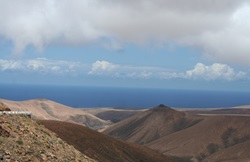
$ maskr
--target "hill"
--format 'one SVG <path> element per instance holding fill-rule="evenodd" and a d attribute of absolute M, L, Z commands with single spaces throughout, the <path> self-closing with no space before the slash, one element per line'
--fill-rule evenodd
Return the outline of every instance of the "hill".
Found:
<path fill-rule="evenodd" d="M 43 126 L 37 123 L 31 119 L 25 116 L 17 115 L 1 115 L 0 118 L 0 161 L 31 161 L 35 162 L 44 161 L 71 161 L 94 162 L 95 160 L 89 158 L 85 155 L 81 153 L 73 147 L 69 145 L 56 136 L 56 134 L 50 131 Z"/>
<path fill-rule="evenodd" d="M 242 147 L 245 143 L 250 141 L 250 130 L 249 126 L 250 122 L 250 117 L 228 116 L 210 116 L 208 117 L 204 117 L 204 120 L 194 126 L 182 131 L 164 137 L 151 143 L 147 144 L 148 147 L 159 150 L 158 151 L 178 156 L 180 155 L 185 156 L 194 157 L 198 159 L 203 159 L 207 158 L 216 153 L 218 158 L 221 160 L 223 159 L 222 153 L 224 154 L 228 152 L 229 148 L 231 149 L 237 145 L 239 149 L 234 149 L 234 154 L 227 154 L 223 156 L 231 157 L 231 161 L 233 159 L 238 159 L 240 154 L 240 157 L 246 157 L 246 156 L 250 159 L 250 155 L 247 153 L 243 153 L 246 155 L 243 155 L 242 151 L 250 151 L 250 147 Z"/>
<path fill-rule="evenodd" d="M 158 151 L 184 161 L 237 161 L 250 161 L 250 145 L 248 145 L 250 141 L 250 117 L 240 116 L 218 115 L 214 116 L 196 115 L 190 115 L 186 113 L 177 111 L 165 106 L 161 105 L 156 107 L 135 115 L 123 121 L 119 122 L 108 128 L 103 132 L 109 135 L 123 140 L 141 144 Z"/>
<path fill-rule="evenodd" d="M 23 101 L 12 101 L 0 99 L 0 103 L 11 109 L 13 111 L 28 111 L 32 113 L 32 118 L 39 120 L 56 120 L 67 121 L 85 125 L 86 126 L 95 129 L 99 129 L 104 127 L 110 124 L 110 122 L 108 122 L 97 117 L 91 114 L 85 112 L 81 109 L 72 108 L 50 100 L 44 99 L 38 99 Z"/>
<path fill-rule="evenodd" d="M 158 139 L 162 137 L 181 130 L 189 127 L 198 123 L 202 119 L 191 117 L 187 113 L 177 111 L 168 107 L 164 105 L 159 105 L 159 106 L 137 114 L 120 122 L 116 124 L 111 126 L 104 131 L 104 133 L 117 138 L 127 141 L 142 144 L 146 144 L 150 142 Z"/>
<path fill-rule="evenodd" d="M 145 147 L 139 145 L 128 143 L 123 142 L 119 140 L 115 139 L 90 129 L 83 126 L 72 123 L 57 121 L 51 121 L 46 120 L 40 121 L 45 127 L 49 129 L 58 134 L 58 136 L 67 142 L 72 145 L 80 151 L 92 158 L 102 162 L 172 162 L 173 160 L 157 152 Z"/>

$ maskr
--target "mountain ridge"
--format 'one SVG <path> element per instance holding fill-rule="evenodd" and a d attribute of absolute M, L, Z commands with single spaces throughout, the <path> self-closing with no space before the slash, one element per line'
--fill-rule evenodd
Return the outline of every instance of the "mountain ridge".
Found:
<path fill-rule="evenodd" d="M 8 100 L 0 99 L 0 103 L 1 103 L 13 111 L 28 111 L 32 113 L 32 117 L 35 119 L 40 120 L 56 120 L 67 121 L 85 125 L 93 129 L 100 129 L 110 124 L 110 122 L 101 119 L 80 109 L 73 108 L 53 101 L 47 99 L 43 99 L 39 98 L 41 99 L 36 99 L 21 101 L 12 101 Z"/>

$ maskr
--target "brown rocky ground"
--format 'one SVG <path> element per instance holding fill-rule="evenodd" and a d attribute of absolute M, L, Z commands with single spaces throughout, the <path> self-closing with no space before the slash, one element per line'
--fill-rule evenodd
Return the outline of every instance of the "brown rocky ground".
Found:
<path fill-rule="evenodd" d="M 9 162 L 25 162 L 29 161 L 36 162 L 44 161 L 63 162 L 74 161 L 81 162 L 79 161 L 86 162 L 92 162 L 96 161 L 89 158 L 56 136 L 56 134 L 47 129 L 43 126 L 39 124 L 31 119 L 25 116 L 19 115 L 1 115 L 0 118 L 0 161 Z"/>
<path fill-rule="evenodd" d="M 77 125 L 77 124 L 58 121 L 51 121 L 45 120 L 40 122 L 47 128 L 58 134 L 58 136 L 88 156 L 101 162 L 173 162 L 172 159 L 148 148 L 138 145 L 121 141 L 95 131 L 85 127 L 81 125 Z"/>

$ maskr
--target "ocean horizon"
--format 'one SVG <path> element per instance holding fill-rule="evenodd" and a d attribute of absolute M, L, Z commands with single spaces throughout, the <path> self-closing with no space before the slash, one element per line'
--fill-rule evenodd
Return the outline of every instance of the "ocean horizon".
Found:
<path fill-rule="evenodd" d="M 138 88 L 122 88 L 100 87 L 74 86 L 63 86 L 19 85 L 12 85 L 0 84 L 0 98 L 9 100 L 20 101 L 41 98 L 43 98 L 55 101 L 65 105 L 77 108 L 88 108 L 109 107 L 129 109 L 149 108 L 154 107 L 160 104 L 163 104 L 170 107 L 193 108 L 224 108 L 237 106 L 244 105 L 250 105 L 250 92 L 241 92 L 219 91 L 195 90 L 186 90 L 164 89 Z"/>

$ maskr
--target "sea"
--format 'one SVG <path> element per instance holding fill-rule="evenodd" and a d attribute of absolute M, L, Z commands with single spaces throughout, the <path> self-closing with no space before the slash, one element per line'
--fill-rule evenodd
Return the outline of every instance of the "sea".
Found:
<path fill-rule="evenodd" d="M 250 105 L 250 92 L 217 91 L 199 90 L 186 90 L 168 89 L 136 88 L 95 87 L 93 86 L 62 86 L 28 85 L 16 85 L 0 84 L 0 98 L 9 100 L 20 101 L 41 98 L 52 100 L 63 104 L 69 106 L 77 108 L 92 108 L 109 107 L 127 109 L 137 109 L 154 107 L 160 104 L 163 104 L 170 107 L 191 108 L 224 108 L 242 105 Z"/>

